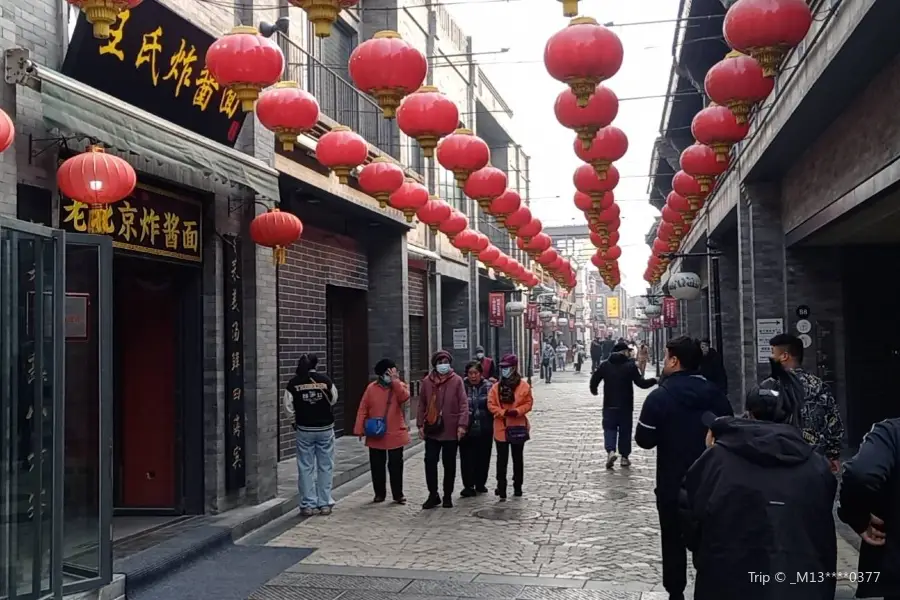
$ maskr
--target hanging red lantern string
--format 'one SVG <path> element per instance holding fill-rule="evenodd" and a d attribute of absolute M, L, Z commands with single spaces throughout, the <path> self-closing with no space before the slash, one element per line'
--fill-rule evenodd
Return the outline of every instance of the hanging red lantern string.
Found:
<path fill-rule="evenodd" d="M 704 202 L 709 193 L 708 190 L 704 192 L 699 182 L 693 177 L 683 171 L 679 171 L 673 176 L 672 183 L 672 189 L 677 193 L 687 199 L 690 204 L 691 210 L 695 212 L 702 208 Z"/>
<path fill-rule="evenodd" d="M 611 232 L 605 236 L 593 231 L 590 231 L 589 238 L 592 244 L 596 248 L 606 248 L 617 244 L 619 240 L 619 233 L 616 231 Z"/>
<path fill-rule="evenodd" d="M 492 245 L 488 245 L 487 247 L 478 254 L 478 260 L 487 266 L 492 267 L 494 263 L 499 257 L 501 253 L 499 249 Z"/>
<path fill-rule="evenodd" d="M 13 145 L 15 137 L 15 127 L 13 121 L 5 111 L 0 110 L 0 153 L 2 153 Z"/>
<path fill-rule="evenodd" d="M 528 224 L 532 218 L 532 214 L 528 207 L 524 206 L 521 206 L 514 212 L 505 218 L 505 227 L 509 233 L 510 239 L 515 239 L 519 228 Z"/>
<path fill-rule="evenodd" d="M 672 191 L 668 194 L 663 212 L 667 209 L 675 212 L 684 223 L 689 224 L 694 220 L 694 213 L 691 209 L 690 203 L 687 199 L 676 192 Z M 663 214 L 663 220 L 674 223 Z"/>
<path fill-rule="evenodd" d="M 491 203 L 506 191 L 507 181 L 507 175 L 503 171 L 492 166 L 487 166 L 473 172 L 469 175 L 463 188 L 464 194 L 477 202 L 484 212 L 490 214 Z"/>
<path fill-rule="evenodd" d="M 619 183 L 619 175 L 618 171 L 613 165 L 606 171 L 604 179 L 600 177 L 593 166 L 589 164 L 584 164 L 577 168 L 573 176 L 573 184 L 580 193 L 588 195 L 592 200 L 593 205 L 595 209 L 600 210 L 605 196 L 607 193 L 612 191 Z"/>
<path fill-rule="evenodd" d="M 342 10 L 354 7 L 358 4 L 358 0 L 288 0 L 291 5 L 301 8 L 307 15 L 308 21 L 313 24 L 315 36 L 320 38 L 329 37 L 331 34 L 333 24 L 336 22 Z"/>
<path fill-rule="evenodd" d="M 733 51 L 727 54 L 724 59 L 711 67 L 706 75 L 704 85 L 706 93 L 714 103 L 728 107 L 735 116 L 738 124 L 747 124 L 751 109 L 766 99 L 774 89 L 774 80 L 765 76 L 763 70 L 755 59 L 739 52 Z"/>
<path fill-rule="evenodd" d="M 439 224 L 438 229 L 447 236 L 450 240 L 452 242 L 454 238 L 468 227 L 468 221 L 467 217 L 456 209 L 452 209 L 449 217 Z"/>
<path fill-rule="evenodd" d="M 481 253 L 483 250 L 487 249 L 490 244 L 490 239 L 485 235 L 480 232 L 475 231 L 475 237 L 470 246 L 471 252 L 477 255 Z"/>
<path fill-rule="evenodd" d="M 456 130 L 459 123 L 459 112 L 455 103 L 433 86 L 423 86 L 403 100 L 396 114 L 398 126 L 406 135 L 415 139 L 419 144 L 426 158 L 432 158 L 439 141 Z"/>
<path fill-rule="evenodd" d="M 697 141 L 712 148 L 718 162 L 727 163 L 729 155 L 733 146 L 746 138 L 749 131 L 749 123 L 739 124 L 729 108 L 715 104 L 711 104 L 695 115 L 692 121 L 691 132 Z"/>
<path fill-rule="evenodd" d="M 544 54 L 544 62 L 550 76 L 568 85 L 576 98 L 577 106 L 587 107 L 597 85 L 615 75 L 621 67 L 624 53 L 622 44 L 617 35 L 590 17 L 579 17 L 571 20 L 569 26 L 553 35 L 546 43 Z"/>
<path fill-rule="evenodd" d="M 543 226 L 541 221 L 537 218 L 533 218 L 527 223 L 517 229 L 517 237 L 526 241 L 530 241 L 534 237 L 542 232 Z"/>
<path fill-rule="evenodd" d="M 282 143 L 284 151 L 288 152 L 293 151 L 297 136 L 315 127 L 319 120 L 320 108 L 316 98 L 311 94 L 300 88 L 298 83 L 294 81 L 281 81 L 262 93 L 257 101 L 256 108 L 257 117 L 262 125 L 275 133 L 278 140 Z"/>
<path fill-rule="evenodd" d="M 723 24 L 723 31 L 727 44 L 734 49 L 748 54 L 758 61 L 766 77 L 773 78 L 777 73 L 778 67 L 788 52 L 802 42 L 811 27 L 813 16 L 807 0 L 737 0 L 727 11 Z"/>
<path fill-rule="evenodd" d="M 487 166 L 490 160 L 490 151 L 488 146 L 482 139 L 478 137 L 469 129 L 462 128 L 442 139 L 437 148 L 437 161 L 447 170 L 453 172 L 458 186 L 463 189 L 470 174 Z"/>
<path fill-rule="evenodd" d="M 251 239 L 258 245 L 273 248 L 273 257 L 275 265 L 284 265 L 286 261 L 286 248 L 300 239 L 303 231 L 303 225 L 299 218 L 290 213 L 281 211 L 277 208 L 272 208 L 265 212 L 255 217 L 251 223 L 249 231 Z"/>
<path fill-rule="evenodd" d="M 430 228 L 433 233 L 437 233 L 439 229 L 440 224 L 450 217 L 453 209 L 450 205 L 437 196 L 431 195 L 428 202 L 424 206 L 418 210 L 416 214 L 419 220 Z"/>
<path fill-rule="evenodd" d="M 322 136 L 317 143 L 315 152 L 316 158 L 321 164 L 337 175 L 340 183 L 346 185 L 353 170 L 364 163 L 368 157 L 368 145 L 364 138 L 352 131 L 349 127 L 338 125 Z"/>
<path fill-rule="evenodd" d="M 451 244 L 460 251 L 466 258 L 470 253 L 475 251 L 475 245 L 479 243 L 478 237 L 475 231 L 467 228 L 454 236 L 451 240 Z"/>
<path fill-rule="evenodd" d="M 402 39 L 398 32 L 385 30 L 376 32 L 372 38 L 359 45 L 353 50 L 349 62 L 349 73 L 356 87 L 375 98 L 382 110 L 385 118 L 393 119 L 403 98 L 419 89 L 425 80 L 427 69 L 427 62 L 425 56 L 411 44 Z"/>
<path fill-rule="evenodd" d="M 209 72 L 221 87 L 231 90 L 240 102 L 244 112 L 251 112 L 261 90 L 275 84 L 281 78 L 285 63 L 283 54 L 274 41 L 259 34 L 258 30 L 252 27 L 238 26 L 214 42 L 206 52 L 206 66 Z"/>
<path fill-rule="evenodd" d="M 506 218 L 518 210 L 522 203 L 520 195 L 512 189 L 508 189 L 490 203 L 489 208 L 486 212 L 494 216 L 501 226 L 505 226 Z"/>
<path fill-rule="evenodd" d="M 403 169 L 392 160 L 383 156 L 379 156 L 361 169 L 358 178 L 359 186 L 363 191 L 377 200 L 381 208 L 386 208 L 390 195 L 395 192 L 404 184 L 405 176 Z"/>
<path fill-rule="evenodd" d="M 414 180 L 407 178 L 400 187 L 389 196 L 389 204 L 394 208 L 401 211 L 405 215 L 407 222 L 412 222 L 418 211 L 427 206 L 430 198 L 427 188 Z"/>
<path fill-rule="evenodd" d="M 88 234 L 113 234 L 114 229 L 108 216 L 109 205 L 128 197 L 133 191 L 137 182 L 137 176 L 131 165 L 119 157 L 107 154 L 101 146 L 90 146 L 84 152 L 64 161 L 57 171 L 57 184 L 62 195 L 78 202 L 85 204 L 89 207 Z"/>
<path fill-rule="evenodd" d="M 135 8 L 144 0 L 67 0 L 69 4 L 83 12 L 88 23 L 92 25 L 93 36 L 98 39 L 108 39 L 110 35 L 110 27 L 118 18 L 121 12 Z"/>
<path fill-rule="evenodd" d="M 589 148 L 585 148 L 581 141 L 577 139 L 574 142 L 574 150 L 579 159 L 593 166 L 601 180 L 605 179 L 612 163 L 624 157 L 628 149 L 628 138 L 620 129 L 614 126 L 609 126 L 598 130 Z"/>
<path fill-rule="evenodd" d="M 589 148 L 598 130 L 611 124 L 618 114 L 619 102 L 615 93 L 603 85 L 597 85 L 586 106 L 580 107 L 574 94 L 569 88 L 559 93 L 554 106 L 554 111 L 557 119 L 564 127 L 574 130 L 585 148 Z"/>
<path fill-rule="evenodd" d="M 604 222 L 600 216 L 607 215 L 613 214 L 609 211 L 618 211 L 618 207 L 615 204 L 614 192 L 606 192 L 602 198 L 599 204 L 595 206 L 592 199 L 591 209 L 584 211 L 589 226 Z M 581 205 L 585 204 L 583 199 L 580 195 L 577 199 Z M 614 213 L 618 216 L 618 212 Z"/>
<path fill-rule="evenodd" d="M 700 185 L 702 192 L 709 192 L 712 188 L 713 183 L 718 176 L 725 172 L 728 166 L 727 162 L 719 162 L 716 158 L 715 152 L 709 147 L 702 144 L 696 143 L 683 150 L 680 159 L 680 166 L 683 171 L 694 178 Z"/>

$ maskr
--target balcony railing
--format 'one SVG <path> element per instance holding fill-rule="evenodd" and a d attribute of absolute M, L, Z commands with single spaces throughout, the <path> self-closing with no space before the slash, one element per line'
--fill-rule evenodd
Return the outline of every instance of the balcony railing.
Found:
<path fill-rule="evenodd" d="M 336 71 L 325 65 L 287 36 L 278 33 L 278 41 L 286 60 L 284 79 L 298 82 L 301 87 L 315 96 L 323 113 L 338 123 L 349 127 L 371 144 L 416 172 L 424 174 L 424 158 L 417 143 L 413 140 L 401 135 L 395 121 L 383 118 L 381 109 L 372 98 L 356 88 Z"/>

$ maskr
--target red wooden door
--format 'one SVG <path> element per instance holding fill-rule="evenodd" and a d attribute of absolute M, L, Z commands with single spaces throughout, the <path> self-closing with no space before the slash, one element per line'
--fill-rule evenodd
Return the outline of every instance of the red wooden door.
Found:
<path fill-rule="evenodd" d="M 172 284 L 148 286 L 136 281 L 130 281 L 122 287 L 117 308 L 116 325 L 119 329 L 121 377 L 121 427 L 120 431 L 122 500 L 123 507 L 174 507 L 176 502 L 175 398 L 176 302 Z"/>

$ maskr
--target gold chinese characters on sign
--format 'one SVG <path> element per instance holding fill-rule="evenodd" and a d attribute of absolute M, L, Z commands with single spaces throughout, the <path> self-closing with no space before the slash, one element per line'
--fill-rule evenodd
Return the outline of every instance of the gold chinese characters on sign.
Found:
<path fill-rule="evenodd" d="M 195 262 L 202 262 L 202 204 L 195 199 L 177 197 L 161 190 L 139 184 L 131 196 L 115 204 L 107 205 L 102 216 L 102 233 L 112 238 L 114 247 L 164 257 Z M 60 228 L 71 232 L 88 233 L 88 205 L 68 198 L 61 198 L 61 212 L 59 222 Z"/>

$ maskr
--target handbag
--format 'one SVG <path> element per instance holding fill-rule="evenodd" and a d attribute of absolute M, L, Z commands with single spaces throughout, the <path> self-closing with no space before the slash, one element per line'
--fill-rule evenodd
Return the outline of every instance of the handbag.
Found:
<path fill-rule="evenodd" d="M 524 425 L 516 425 L 512 426 L 508 425 L 506 420 L 504 417 L 504 423 L 507 443 L 514 444 L 523 444 L 529 440 L 530 438 L 528 427 Z"/>
<path fill-rule="evenodd" d="M 384 416 L 380 417 L 370 417 L 365 419 L 364 424 L 364 433 L 366 437 L 375 438 L 375 439 L 383 437 L 385 434 L 387 429 L 386 418 L 390 404 L 393 390 L 390 388 L 388 395 Z"/>
<path fill-rule="evenodd" d="M 439 413 L 434 423 L 424 423 L 423 430 L 426 436 L 435 436 L 441 434 L 444 429 L 443 415 Z M 433 391 L 432 399 L 436 401 L 437 392 Z"/>

